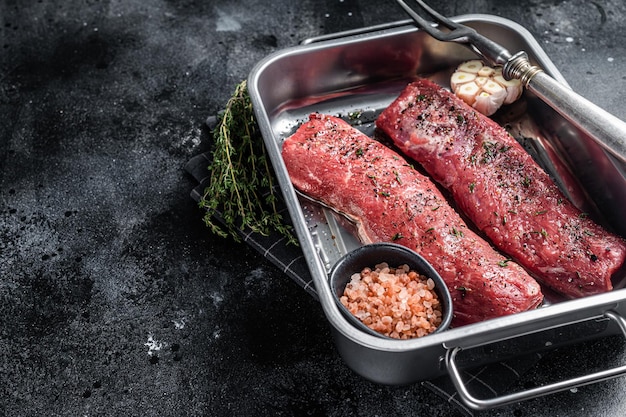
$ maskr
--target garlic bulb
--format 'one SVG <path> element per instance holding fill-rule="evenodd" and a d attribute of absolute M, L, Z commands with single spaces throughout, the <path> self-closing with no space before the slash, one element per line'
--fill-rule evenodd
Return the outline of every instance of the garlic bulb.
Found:
<path fill-rule="evenodd" d="M 464 62 L 460 64 L 452 75 L 450 81 L 451 88 L 454 93 L 464 101 L 478 111 L 488 116 L 493 115 L 503 104 L 510 104 L 519 98 L 522 93 L 522 83 L 518 80 L 508 80 L 504 79 L 501 67 L 494 68 L 484 65 L 482 61 L 478 60 L 473 60 Z"/>

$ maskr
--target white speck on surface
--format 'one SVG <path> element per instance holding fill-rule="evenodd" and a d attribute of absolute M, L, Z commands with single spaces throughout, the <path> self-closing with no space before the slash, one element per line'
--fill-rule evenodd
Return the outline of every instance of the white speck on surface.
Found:
<path fill-rule="evenodd" d="M 327 12 L 325 15 L 326 18 L 329 18 L 330 16 L 329 12 L 328 14 Z"/>
<path fill-rule="evenodd" d="M 573 37 L 566 37 L 566 42 L 570 43 L 574 41 Z"/>
<path fill-rule="evenodd" d="M 213 304 L 217 309 L 223 301 L 224 298 L 223 295 L 217 292 L 213 292 L 210 296 L 210 297 L 213 302 Z"/>
<path fill-rule="evenodd" d="M 572 389 L 571 387 L 570 392 L 575 393 L 579 392 L 578 391 L 578 388 L 576 387 L 573 388 Z"/>
<path fill-rule="evenodd" d="M 218 328 L 212 333 L 213 338 L 215 339 L 219 339 L 221 336 L 221 330 L 222 329 Z"/>
<path fill-rule="evenodd" d="M 608 57 L 607 60 L 609 62 L 613 62 L 614 60 L 614 58 L 612 57 Z"/>
<path fill-rule="evenodd" d="M 152 334 L 150 334 L 149 333 L 147 342 L 144 345 L 148 347 L 148 355 L 152 356 L 163 348 L 163 343 L 155 339 L 154 338 Z"/>
<path fill-rule="evenodd" d="M 234 16 L 229 15 L 223 11 L 217 8 L 217 12 L 218 18 L 216 24 L 216 31 L 221 32 L 235 32 L 241 30 L 241 24 L 236 20 Z"/>
<path fill-rule="evenodd" d="M 201 136 L 202 130 L 197 126 L 192 125 L 188 131 L 182 136 L 180 142 L 181 148 L 193 148 L 201 144 Z"/>
<path fill-rule="evenodd" d="M 176 320 L 177 319 L 173 320 L 172 321 L 174 325 L 175 329 L 180 330 L 184 328 L 186 324 L 186 320 L 183 316 L 183 318 Z"/>

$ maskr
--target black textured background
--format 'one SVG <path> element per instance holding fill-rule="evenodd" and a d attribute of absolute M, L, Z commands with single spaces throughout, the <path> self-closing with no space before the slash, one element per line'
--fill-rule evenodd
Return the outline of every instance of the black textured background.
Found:
<path fill-rule="evenodd" d="M 174 416 L 201 415 L 458 416 L 460 411 L 420 385 L 386 387 L 365 382 L 346 368 L 334 349 L 320 305 L 249 247 L 211 236 L 201 221 L 202 213 L 188 195 L 195 183 L 182 169 L 187 159 L 210 148 L 210 137 L 203 121 L 222 107 L 236 85 L 265 55 L 313 36 L 407 18 L 394 1 L 356 0 L 234 0 L 194 1 L 0 0 L 0 416 L 48 416 L 145 415 Z M 625 120 L 624 78 L 626 4 L 621 0 L 430 1 L 444 14 L 487 13 L 503 16 L 527 26 L 574 89 Z M 487 416 L 616 416 L 626 414 L 623 378 L 483 413 Z M 626 362 L 623 340 L 610 338 L 552 354 L 518 382 L 521 388 L 568 375 Z"/>

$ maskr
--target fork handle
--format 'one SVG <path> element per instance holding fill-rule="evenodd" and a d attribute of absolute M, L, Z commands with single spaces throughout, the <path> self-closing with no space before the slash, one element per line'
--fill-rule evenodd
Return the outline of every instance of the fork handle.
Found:
<path fill-rule="evenodd" d="M 528 61 L 525 52 L 512 57 L 503 69 L 505 77 L 520 79 L 527 89 L 532 92 L 571 123 L 593 138 L 601 146 L 621 162 L 626 164 L 626 123 L 583 97 L 536 67 L 532 66 Z"/>

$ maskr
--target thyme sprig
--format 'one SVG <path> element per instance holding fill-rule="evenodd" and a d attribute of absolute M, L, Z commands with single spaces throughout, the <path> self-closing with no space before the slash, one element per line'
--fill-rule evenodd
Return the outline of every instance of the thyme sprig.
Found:
<path fill-rule="evenodd" d="M 277 191 L 274 186 L 276 181 L 254 113 L 246 82 L 242 81 L 237 86 L 222 112 L 218 116 L 218 123 L 213 131 L 214 147 L 212 154 L 213 159 L 208 168 L 210 172 L 210 180 L 199 203 L 200 207 L 206 210 L 203 219 L 212 232 L 222 237 L 230 236 L 236 241 L 242 241 L 238 232 L 242 228 L 267 236 L 274 230 L 286 237 L 289 243 L 298 244 L 291 231 L 292 227 L 285 223 L 277 207 Z"/>

